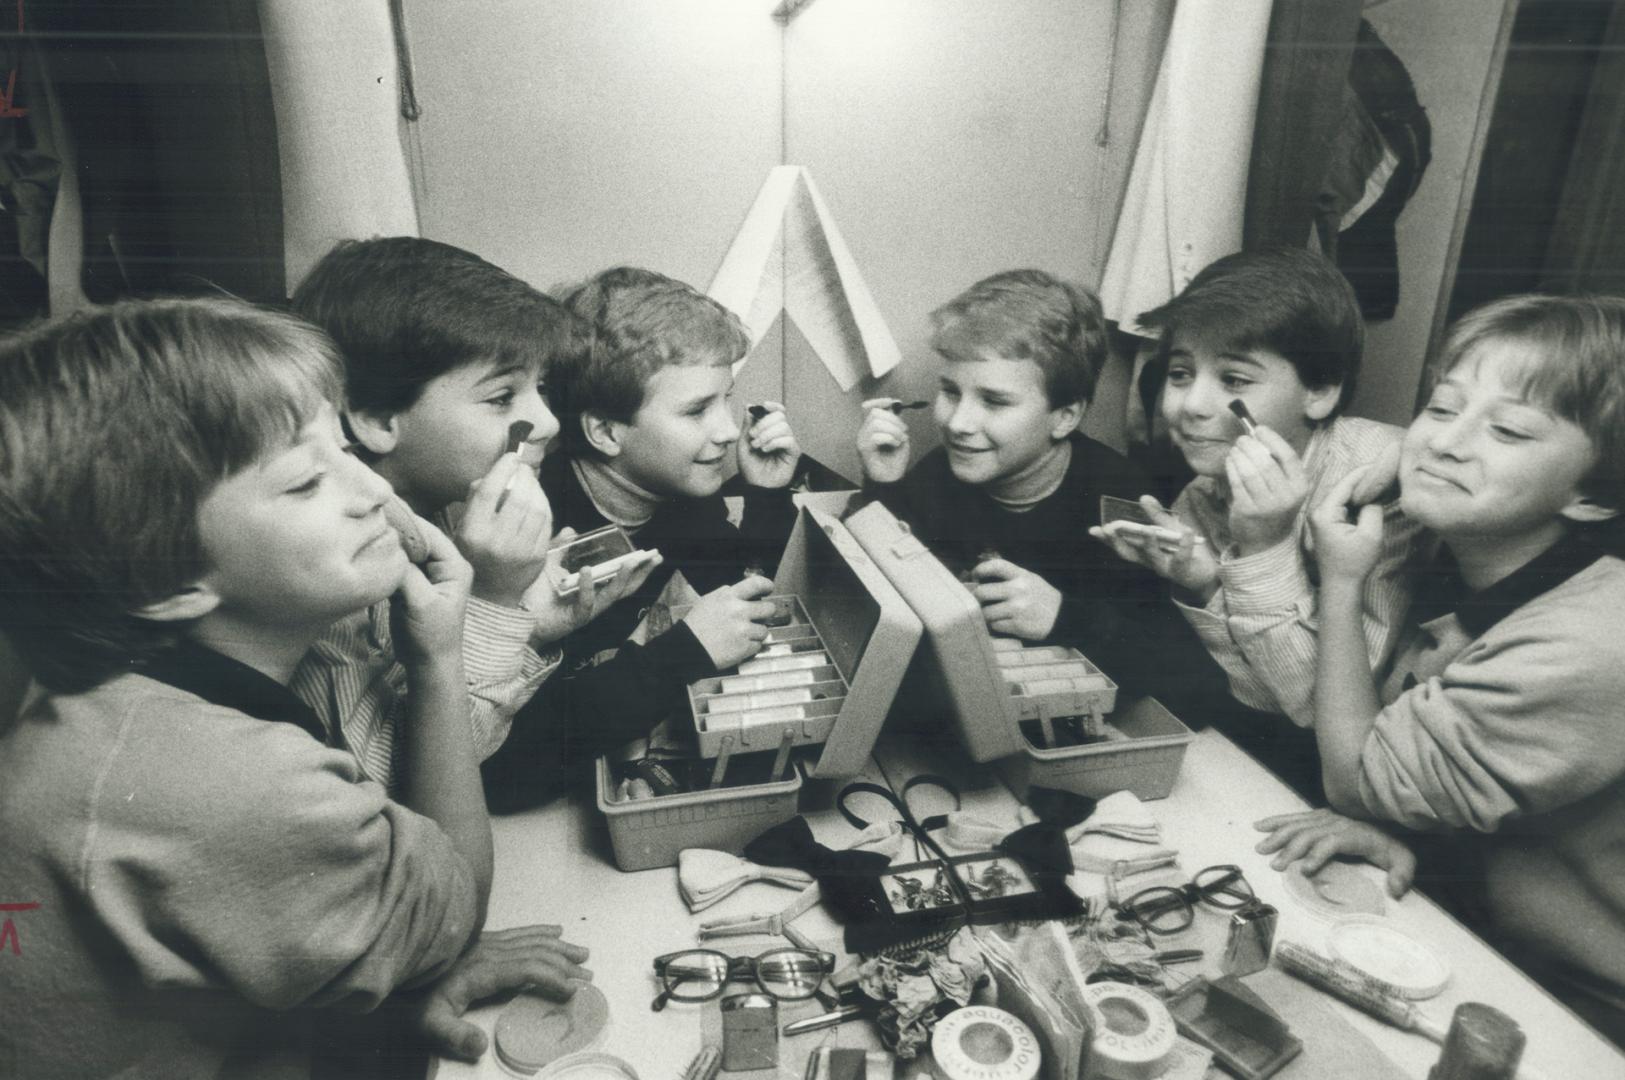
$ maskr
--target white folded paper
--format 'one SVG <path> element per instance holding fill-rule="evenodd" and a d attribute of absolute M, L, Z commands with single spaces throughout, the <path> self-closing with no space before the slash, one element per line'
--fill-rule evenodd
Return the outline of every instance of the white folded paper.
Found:
<path fill-rule="evenodd" d="M 784 164 L 771 170 L 711 285 L 709 295 L 742 318 L 754 350 L 782 313 L 793 321 L 844 392 L 850 390 L 860 379 L 884 375 L 899 363 L 900 352 L 834 220 L 805 167 Z"/>

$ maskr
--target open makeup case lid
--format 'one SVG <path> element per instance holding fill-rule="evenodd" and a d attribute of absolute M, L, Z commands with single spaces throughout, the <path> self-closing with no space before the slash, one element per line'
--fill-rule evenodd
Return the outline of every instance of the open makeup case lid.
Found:
<path fill-rule="evenodd" d="M 773 594 L 789 624 L 771 628 L 767 648 L 758 658 L 741 665 L 739 675 L 715 677 L 691 684 L 689 694 L 702 756 L 776 749 L 788 738 L 797 746 L 822 744 L 822 750 L 810 770 L 814 777 L 848 777 L 862 773 L 921 635 L 921 620 L 837 517 L 812 507 L 802 507 L 775 577 Z M 819 646 L 828 662 L 812 670 L 811 681 L 791 689 L 798 693 L 812 688 L 818 699 L 789 709 L 800 715 L 788 720 L 775 719 L 778 688 L 747 695 L 761 707 L 731 707 L 727 698 L 745 699 L 753 678 L 774 679 L 775 665 L 814 653 Z M 786 650 L 808 648 L 808 653 L 776 651 L 774 645 Z M 802 636 L 809 621 L 816 637 Z"/>
<path fill-rule="evenodd" d="M 922 656 L 928 677 L 939 682 L 968 755 L 980 763 L 1028 751 L 1029 743 L 1021 730 L 1021 722 L 1035 719 L 1047 725 L 1052 718 L 1088 714 L 1098 719 L 1115 707 L 1117 686 L 1076 650 L 1058 646 L 1028 647 L 989 635 L 978 603 L 963 583 L 885 506 L 875 501 L 845 518 L 847 528 L 918 615 L 927 634 Z M 1037 675 L 1032 682 L 1017 678 L 1017 668 Z M 1051 669 L 1066 668 L 1065 677 Z"/>

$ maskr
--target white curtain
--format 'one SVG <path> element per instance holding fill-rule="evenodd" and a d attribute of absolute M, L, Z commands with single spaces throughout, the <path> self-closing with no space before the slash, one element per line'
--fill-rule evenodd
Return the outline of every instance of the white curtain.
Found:
<path fill-rule="evenodd" d="M 287 285 L 290 293 L 318 259 L 339 239 L 418 234 L 416 209 L 398 123 L 398 70 L 388 0 L 260 0 L 259 6 L 277 121 L 282 184 Z"/>
<path fill-rule="evenodd" d="M 1128 331 L 1137 331 L 1137 316 L 1170 300 L 1204 265 L 1241 248 L 1247 173 L 1272 0 L 1179 0 L 1136 153 L 1100 289 L 1105 313 Z"/>

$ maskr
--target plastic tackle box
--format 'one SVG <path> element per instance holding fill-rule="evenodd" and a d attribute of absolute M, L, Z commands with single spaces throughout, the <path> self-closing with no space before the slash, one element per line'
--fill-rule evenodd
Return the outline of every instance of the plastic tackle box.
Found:
<path fill-rule="evenodd" d="M 883 504 L 872 503 L 847 517 L 845 525 L 919 615 L 927 638 L 920 651 L 925 676 L 940 687 L 943 704 L 957 726 L 968 754 L 979 763 L 1008 758 L 999 766 L 1020 796 L 1031 783 L 1097 796 L 1128 789 L 1143 798 L 1166 797 L 1176 777 L 1192 732 L 1154 699 L 1140 699 L 1117 711 L 1117 686 L 1077 650 L 1059 646 L 1030 646 L 989 635 L 977 602 L 966 587 Z M 1060 719 L 1075 720 L 1089 740 L 1066 746 L 1057 733 Z"/>
<path fill-rule="evenodd" d="M 616 798 L 608 760 L 597 764 L 597 803 L 608 819 L 616 863 L 623 871 L 674 865 L 682 848 L 701 847 L 737 852 L 755 835 L 795 815 L 803 776 L 845 778 L 862 772 L 922 632 L 920 619 L 860 545 L 833 515 L 803 506 L 775 578 L 773 598 L 777 608 L 763 651 L 731 673 L 704 679 L 688 687 L 688 704 L 702 756 L 716 761 L 712 788 L 630 801 Z M 771 782 L 726 786 L 728 757 L 760 751 L 778 751 Z"/>

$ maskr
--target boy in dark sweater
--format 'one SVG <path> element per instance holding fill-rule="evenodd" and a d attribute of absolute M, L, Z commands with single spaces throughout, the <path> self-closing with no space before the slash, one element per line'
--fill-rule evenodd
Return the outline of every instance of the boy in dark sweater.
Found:
<path fill-rule="evenodd" d="M 762 402 L 742 433 L 730 403 L 734 366 L 748 352 L 748 337 L 736 316 L 689 286 L 649 270 L 621 267 L 601 272 L 565 300 L 590 334 L 590 342 L 550 370 L 549 398 L 561 421 L 563 452 L 548 456 L 539 478 L 558 523 L 583 533 L 608 524 L 619 525 L 644 549 L 657 549 L 665 561 L 640 588 L 563 641 L 565 657 L 559 673 L 516 718 L 515 736 L 484 768 L 488 797 L 497 809 L 517 808 L 555 793 L 565 777 L 546 768 L 568 769 L 648 731 L 685 702 L 686 684 L 731 668 L 758 652 L 773 608 L 763 598 L 796 516 L 788 486 L 801 453 L 780 403 Z M 626 640 L 677 570 L 702 597 L 681 621 L 643 646 Z M 746 485 L 741 524 L 731 524 L 720 490 L 731 455 Z"/>
<path fill-rule="evenodd" d="M 906 473 L 910 436 L 891 399 L 872 400 L 857 441 L 868 487 L 955 571 L 971 578 L 990 632 L 1036 643 L 1063 643 L 1079 648 L 1131 694 L 1153 694 L 1180 713 L 1203 702 L 1216 684 L 1217 670 L 1169 606 L 1159 602 L 1160 582 L 1144 568 L 1123 563 L 1087 533 L 1100 523 L 1101 496 L 1135 499 L 1148 487 L 1145 475 L 1124 457 L 1077 431 L 1109 349 L 1100 304 L 1092 294 L 1039 270 L 1003 272 L 979 282 L 932 314 L 932 346 L 944 359 L 933 409 L 942 443 Z"/>

